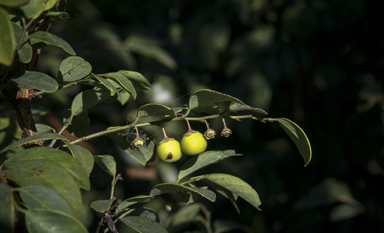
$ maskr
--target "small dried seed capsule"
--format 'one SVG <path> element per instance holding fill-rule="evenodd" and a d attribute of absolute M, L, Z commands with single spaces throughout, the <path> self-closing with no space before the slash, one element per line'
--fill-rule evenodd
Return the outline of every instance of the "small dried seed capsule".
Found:
<path fill-rule="evenodd" d="M 208 140 L 213 139 L 215 137 L 216 133 L 216 131 L 212 129 L 208 129 L 204 134 L 204 137 Z"/>
<path fill-rule="evenodd" d="M 140 138 L 136 138 L 132 143 L 133 147 L 137 148 L 141 147 L 145 145 L 145 141 L 144 140 Z"/>
<path fill-rule="evenodd" d="M 222 130 L 221 135 L 222 136 L 227 137 L 231 136 L 229 135 L 233 133 L 232 132 L 229 128 L 226 127 Z"/>

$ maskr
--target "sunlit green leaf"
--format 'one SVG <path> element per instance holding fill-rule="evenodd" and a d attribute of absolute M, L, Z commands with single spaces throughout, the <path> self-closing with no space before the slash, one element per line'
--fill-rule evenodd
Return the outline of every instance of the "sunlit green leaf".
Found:
<path fill-rule="evenodd" d="M 70 209 L 64 198 L 57 193 L 50 189 L 42 186 L 26 186 L 19 189 L 19 193 L 21 198 L 25 204 L 30 210 L 35 209 L 42 209 L 60 211 L 70 215 L 71 213 Z"/>
<path fill-rule="evenodd" d="M 36 32 L 31 34 L 30 37 L 30 41 L 31 45 L 34 45 L 40 43 L 57 47 L 61 48 L 65 51 L 71 55 L 76 55 L 75 51 L 73 49 L 66 41 L 59 37 L 55 35 L 45 31 L 38 31 Z"/>
<path fill-rule="evenodd" d="M 239 178 L 231 175 L 225 174 L 207 174 L 209 175 L 204 175 L 192 178 L 193 179 L 202 179 L 202 180 L 206 179 L 216 184 L 226 188 L 226 189 L 239 196 L 248 202 L 256 208 L 260 210 L 259 207 L 261 204 L 261 202 L 257 193 L 251 186 Z"/>
<path fill-rule="evenodd" d="M 43 186 L 53 190 L 55 192 L 64 198 L 71 210 L 72 215 L 79 218 L 83 215 L 81 194 L 78 185 L 67 170 L 63 167 L 55 162 L 43 160 L 22 160 L 17 163 L 11 163 L 12 167 L 6 166 L 5 175 L 16 183 L 22 187 L 27 186 Z"/>
<path fill-rule="evenodd" d="M 114 177 L 116 176 L 116 163 L 113 156 L 107 155 L 99 155 L 94 157 L 95 161 L 99 166 L 101 168 L 110 175 Z"/>
<path fill-rule="evenodd" d="M 80 187 L 86 190 L 90 190 L 90 183 L 87 172 L 79 162 L 69 154 L 63 151 L 52 148 L 44 147 L 36 147 L 27 149 L 13 156 L 5 161 L 4 165 L 8 167 L 13 167 L 21 161 L 32 160 L 41 160 L 54 162 L 60 165 L 64 168 L 69 172 Z"/>
<path fill-rule="evenodd" d="M 43 12 L 50 9 L 56 4 L 57 0 L 30 0 L 26 3 L 28 4 L 21 5 L 20 8 L 24 13 L 25 17 L 30 18 L 36 18 Z"/>
<path fill-rule="evenodd" d="M 132 83 L 128 78 L 121 74 L 117 73 L 108 73 L 106 74 L 102 74 L 102 76 L 107 78 L 112 79 L 120 84 L 121 86 L 122 87 L 132 95 L 135 100 L 137 95 L 135 88 L 134 88 Z"/>
<path fill-rule="evenodd" d="M 123 71 L 118 71 L 118 73 L 123 75 L 129 79 L 130 80 L 131 80 L 134 85 L 144 90 L 149 90 L 153 87 L 152 86 L 145 77 L 141 74 L 137 72 L 132 71 L 128 71 L 122 70 Z"/>
<path fill-rule="evenodd" d="M 241 156 L 240 154 L 236 154 L 234 150 L 227 150 L 225 151 L 208 151 L 200 154 L 191 158 L 184 164 L 180 170 L 178 177 L 178 182 L 185 177 L 194 172 L 209 165 L 219 162 L 224 159 L 229 157 L 236 156 Z"/>
<path fill-rule="evenodd" d="M 175 112 L 170 108 L 164 105 L 155 103 L 150 103 L 142 106 L 138 109 L 138 114 L 137 112 L 138 117 L 153 116 L 153 115 L 169 117 L 170 116 L 174 116 L 175 114 Z"/>
<path fill-rule="evenodd" d="M 59 85 L 55 79 L 43 73 L 34 71 L 23 71 L 25 72 L 19 74 L 21 75 L 16 78 L 13 78 L 12 81 L 18 88 L 21 88 L 27 90 L 33 90 L 33 89 L 50 93 L 54 92 L 58 89 Z"/>
<path fill-rule="evenodd" d="M 0 184 L 0 231 L 3 233 L 9 233 L 13 232 L 14 224 L 14 208 L 13 204 L 14 204 L 13 200 L 13 196 L 12 192 L 10 188 L 7 184 L 1 183 Z"/>
<path fill-rule="evenodd" d="M 73 217 L 62 212 L 50 210 L 30 210 L 26 212 L 25 219 L 26 225 L 29 233 L 49 233 L 53 232 L 70 233 L 87 233 L 88 231 L 81 222 Z"/>
<path fill-rule="evenodd" d="M 66 142 L 66 144 L 69 149 L 71 153 L 82 165 L 87 172 L 89 175 L 93 169 L 94 163 L 94 158 L 91 152 L 85 148 L 81 146 L 72 144 Z"/>
<path fill-rule="evenodd" d="M 60 77 L 63 81 L 67 82 L 71 82 L 79 80 L 87 76 L 91 73 L 92 69 L 92 67 L 89 62 L 85 61 L 83 58 L 76 56 L 70 56 L 63 60 L 59 67 Z"/>
<path fill-rule="evenodd" d="M 107 81 L 108 80 L 104 78 L 96 75 L 92 73 L 91 72 L 91 76 L 94 80 L 95 79 L 102 85 L 107 89 L 110 91 L 111 95 L 111 96 L 115 95 L 116 91 L 116 88 L 111 83 Z"/>
<path fill-rule="evenodd" d="M 169 193 L 195 193 L 200 195 L 204 197 L 213 202 L 217 199 L 215 193 L 210 190 L 206 189 L 190 187 L 185 186 L 177 184 L 169 183 L 163 183 L 155 186 L 151 189 L 150 194 L 151 196 L 155 196 L 164 194 Z"/>
<path fill-rule="evenodd" d="M 54 139 L 56 139 L 64 141 L 69 141 L 69 139 L 61 135 L 54 133 L 41 133 L 43 134 L 39 134 L 27 137 L 14 142 L 10 144 L 6 147 L 1 150 L 0 153 L 0 154 L 19 146 L 23 145 L 36 141 Z"/>
<path fill-rule="evenodd" d="M 128 216 L 130 217 L 125 217 L 120 219 L 120 221 L 124 223 L 130 227 L 134 230 L 141 233 L 167 233 L 166 229 L 161 225 L 155 221 L 152 220 L 148 218 L 136 216 Z"/>
<path fill-rule="evenodd" d="M 103 213 L 108 210 L 111 206 L 113 202 L 116 198 L 114 196 L 114 198 L 107 200 L 99 200 L 93 201 L 90 205 L 91 208 L 98 212 Z"/>
<path fill-rule="evenodd" d="M 8 12 L 0 6 L 0 64 L 7 65 L 5 66 L 10 66 L 13 62 L 14 57 L 15 55 L 14 44 L 15 38 L 13 30 L 13 27 L 9 19 Z"/>
<path fill-rule="evenodd" d="M 306 135 L 302 129 L 295 123 L 288 119 L 284 118 L 277 118 L 279 119 L 275 119 L 279 122 L 280 125 L 289 136 L 295 144 L 297 147 L 299 151 L 305 162 L 306 167 L 309 163 L 312 157 L 312 152 L 310 143 Z"/>
<path fill-rule="evenodd" d="M 9 7 L 16 7 L 27 3 L 30 0 L 0 0 L 0 5 L 3 5 Z"/>

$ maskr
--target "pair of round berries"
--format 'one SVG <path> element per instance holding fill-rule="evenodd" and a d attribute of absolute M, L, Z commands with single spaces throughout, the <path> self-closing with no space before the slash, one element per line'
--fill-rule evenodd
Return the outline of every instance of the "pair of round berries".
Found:
<path fill-rule="evenodd" d="M 205 151 L 207 147 L 207 141 L 202 133 L 191 129 L 191 128 L 187 119 L 189 130 L 184 134 L 180 144 L 175 138 L 169 138 L 166 134 L 163 127 L 164 138 L 159 144 L 157 148 L 157 152 L 158 156 L 162 161 L 167 162 L 174 162 L 180 159 L 183 151 L 186 154 L 191 156 L 199 154 Z"/>

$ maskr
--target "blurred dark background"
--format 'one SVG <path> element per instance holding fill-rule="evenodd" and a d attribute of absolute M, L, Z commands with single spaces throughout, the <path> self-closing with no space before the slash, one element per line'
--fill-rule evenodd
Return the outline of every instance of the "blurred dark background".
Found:
<path fill-rule="evenodd" d="M 194 1 L 82 0 L 61 2 L 72 18 L 66 23 L 52 28 L 51 32 L 59 35 L 69 42 L 77 53 L 92 64 L 94 73 L 105 73 L 120 70 L 131 70 L 141 72 L 153 85 L 152 91 L 139 93 L 137 101 L 130 100 L 124 107 L 117 104 L 102 104 L 90 111 L 91 127 L 87 134 L 99 131 L 111 126 L 124 124 L 134 116 L 138 107 L 147 102 L 161 103 L 170 106 L 181 106 L 187 103 L 190 93 L 201 88 L 208 88 L 234 96 L 252 106 L 265 109 L 271 117 L 285 117 L 295 121 L 306 133 L 313 148 L 313 159 L 306 168 L 297 149 L 277 123 L 264 124 L 256 121 L 226 122 L 234 134 L 228 138 L 217 138 L 209 142 L 209 150 L 233 149 L 244 156 L 228 159 L 203 170 L 199 173 L 228 173 L 239 177 L 247 182 L 259 193 L 262 203 L 261 212 L 239 199 L 241 215 L 237 214 L 229 201 L 220 195 L 214 204 L 203 202 L 212 212 L 213 222 L 232 221 L 245 226 L 252 232 L 384 232 L 384 190 L 383 121 L 384 98 L 382 88 L 384 37 L 379 33 L 383 24 L 382 11 L 384 2 L 375 0 L 327 0 L 238 0 Z M 89 141 L 89 146 L 95 154 L 109 154 L 115 156 L 124 179 L 116 188 L 116 197 L 123 199 L 147 193 L 156 183 L 172 181 L 177 171 L 186 159 L 171 165 L 156 163 L 144 168 L 122 154 L 106 136 Z M 95 166 L 92 176 L 93 191 L 83 193 L 84 200 L 109 199 L 110 177 Z M 76 95 L 78 89 L 70 89 L 64 94 L 59 92 L 39 100 L 54 113 L 44 120 L 61 119 L 63 106 L 70 106 L 72 99 L 66 95 Z M 57 49 L 46 48 L 39 62 L 39 69 L 57 77 L 58 64 L 67 56 Z M 186 129 L 186 124 L 166 125 L 169 135 L 180 139 Z M 90 212 L 84 220 L 92 232 L 97 226 L 98 216 Z M 222 128 L 221 121 L 210 121 L 211 126 L 219 133 Z M 161 136 L 159 128 L 150 130 L 156 140 Z M 194 129 L 204 132 L 204 125 L 192 123 Z M 193 224 L 186 229 L 196 229 Z"/>

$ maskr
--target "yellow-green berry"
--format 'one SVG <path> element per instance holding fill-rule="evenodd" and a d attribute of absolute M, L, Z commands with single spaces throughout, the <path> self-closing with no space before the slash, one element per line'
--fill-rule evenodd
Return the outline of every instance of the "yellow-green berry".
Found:
<path fill-rule="evenodd" d="M 184 153 L 188 155 L 196 155 L 201 153 L 205 151 L 207 147 L 207 142 L 203 134 L 197 131 L 192 130 L 190 131 L 189 131 L 185 134 L 184 135 L 181 141 L 181 148 Z"/>
<path fill-rule="evenodd" d="M 182 153 L 179 142 L 173 138 L 165 138 L 160 142 L 158 147 L 157 148 L 157 154 L 160 159 L 165 162 L 174 162 L 180 159 L 182 155 Z"/>

